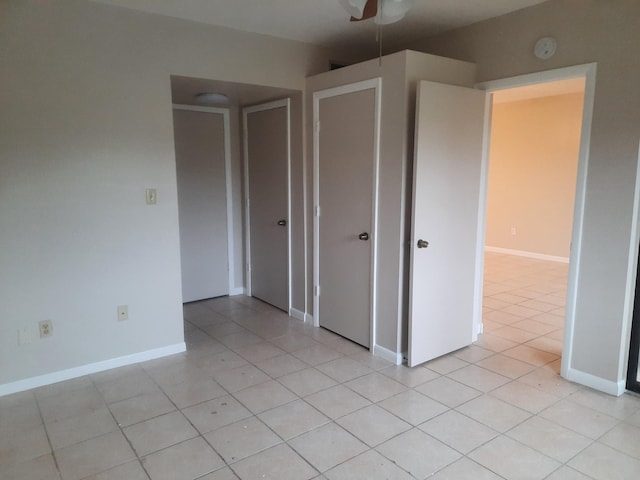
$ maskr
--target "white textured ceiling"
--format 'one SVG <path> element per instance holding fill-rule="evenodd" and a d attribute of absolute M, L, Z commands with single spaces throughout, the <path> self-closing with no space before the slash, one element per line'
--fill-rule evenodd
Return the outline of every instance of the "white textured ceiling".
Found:
<path fill-rule="evenodd" d="M 337 0 L 93 0 L 102 3 L 220 26 L 337 48 L 370 49 L 375 42 L 376 27 L 372 20 L 361 22 L 349 22 L 349 17 Z M 390 49 L 402 46 L 425 37 L 501 15 L 537 4 L 547 0 L 415 0 L 415 4 L 403 20 L 383 27 L 383 43 Z"/>

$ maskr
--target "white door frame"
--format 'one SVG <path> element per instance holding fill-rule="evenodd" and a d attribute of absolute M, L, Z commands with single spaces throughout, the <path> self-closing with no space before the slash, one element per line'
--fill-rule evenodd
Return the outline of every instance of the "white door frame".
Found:
<path fill-rule="evenodd" d="M 231 165 L 230 114 L 228 109 L 213 107 L 207 107 L 177 104 L 172 104 L 173 110 L 191 111 L 198 112 L 219 114 L 223 115 L 224 142 L 225 168 L 226 200 L 227 245 L 228 267 L 228 294 L 233 295 L 235 288 L 235 279 L 234 270 L 235 263 L 233 225 L 233 203 Z"/>
<path fill-rule="evenodd" d="M 314 92 L 313 97 L 313 127 L 314 131 L 313 144 L 313 184 L 314 198 L 313 249 L 314 288 L 313 295 L 313 323 L 316 328 L 320 326 L 319 296 L 320 288 L 319 266 L 320 262 L 319 242 L 320 196 L 319 162 L 320 152 L 319 146 L 320 124 L 320 101 L 327 98 L 371 89 L 375 91 L 374 150 L 373 169 L 371 234 L 372 244 L 371 252 L 370 309 L 370 351 L 374 352 L 376 347 L 377 301 L 376 295 L 377 289 L 377 256 L 378 244 L 377 240 L 378 224 L 378 197 L 379 181 L 381 110 L 381 98 L 382 78 L 371 79 Z"/>
<path fill-rule="evenodd" d="M 251 297 L 251 251 L 250 212 L 249 166 L 248 141 L 248 114 L 284 107 L 286 108 L 287 164 L 287 298 L 287 314 L 292 315 L 292 289 L 291 282 L 292 274 L 291 269 L 292 265 L 291 254 L 292 233 L 291 222 L 291 129 L 290 98 L 283 99 L 243 108 L 243 133 L 244 167 L 245 205 L 245 231 L 246 253 L 246 294 Z"/>
<path fill-rule="evenodd" d="M 539 72 L 480 83 L 475 86 L 490 93 L 500 90 L 580 77 L 585 78 L 585 90 L 576 185 L 572 234 L 567 291 L 562 362 L 561 373 L 563 377 L 584 384 L 592 384 L 591 380 L 571 368 L 574 342 L 574 331 L 579 272 L 581 264 L 586 189 L 596 77 L 596 63 L 580 65 Z M 492 95 L 488 95 L 485 122 L 485 149 L 483 153 L 479 219 L 479 231 L 477 248 L 476 307 L 475 321 L 480 333 L 482 327 L 481 310 L 484 263 L 484 251 L 487 201 L 489 156 L 491 124 Z"/>

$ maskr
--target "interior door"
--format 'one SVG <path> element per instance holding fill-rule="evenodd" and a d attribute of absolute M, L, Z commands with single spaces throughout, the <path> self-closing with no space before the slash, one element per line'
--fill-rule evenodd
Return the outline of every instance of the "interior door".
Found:
<path fill-rule="evenodd" d="M 411 253 L 409 338 L 408 365 L 414 366 L 468 345 L 474 340 L 475 287 L 484 119 L 485 93 L 479 90 L 421 81 L 418 90 L 416 121 Z"/>
<path fill-rule="evenodd" d="M 174 109 L 173 113 L 178 199 L 183 301 L 187 302 L 229 294 L 228 245 L 226 190 L 224 115 L 220 113 Z"/>
<path fill-rule="evenodd" d="M 247 188 L 250 295 L 288 312 L 289 308 L 289 150 L 289 99 L 244 109 Z"/>
<path fill-rule="evenodd" d="M 373 181 L 377 150 L 377 89 L 370 88 L 326 96 L 319 99 L 316 105 L 316 117 L 320 125 L 316 132 L 317 160 L 316 164 L 317 202 L 320 214 L 317 218 L 317 235 L 318 247 L 316 260 L 319 289 L 315 314 L 319 317 L 319 325 L 367 347 L 371 341 L 371 290 L 373 226 Z"/>

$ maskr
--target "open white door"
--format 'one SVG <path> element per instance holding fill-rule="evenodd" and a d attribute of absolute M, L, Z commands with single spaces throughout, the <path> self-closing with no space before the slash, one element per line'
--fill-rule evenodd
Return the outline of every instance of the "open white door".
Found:
<path fill-rule="evenodd" d="M 474 340 L 474 310 L 477 299 L 475 294 L 476 258 L 478 231 L 485 92 L 473 89 L 422 81 L 418 85 L 416 121 L 412 222 L 408 366 L 417 365 L 468 345 Z"/>

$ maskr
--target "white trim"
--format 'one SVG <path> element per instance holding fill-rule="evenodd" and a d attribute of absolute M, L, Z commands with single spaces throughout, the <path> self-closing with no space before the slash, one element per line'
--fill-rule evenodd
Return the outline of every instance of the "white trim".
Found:
<path fill-rule="evenodd" d="M 377 320 L 377 257 L 378 243 L 377 239 L 378 225 L 378 203 L 381 115 L 381 99 L 382 79 L 378 77 L 362 81 L 323 90 L 313 92 L 313 190 L 314 198 L 313 247 L 314 291 L 313 304 L 314 326 L 320 326 L 319 298 L 315 287 L 320 285 L 319 270 L 319 217 L 316 213 L 320 207 L 320 201 L 319 160 L 320 156 L 319 145 L 319 130 L 320 100 L 331 97 L 348 94 L 370 89 L 374 89 L 375 93 L 374 160 L 373 167 L 371 236 L 372 240 L 371 257 L 370 300 L 370 348 L 375 348 Z"/>
<path fill-rule="evenodd" d="M 315 326 L 315 323 L 313 315 L 309 313 L 305 313 L 305 315 L 304 322 L 306 323 L 310 323 L 310 324 Z"/>
<path fill-rule="evenodd" d="M 568 380 L 594 389 L 611 395 L 620 396 L 625 392 L 626 386 L 625 380 L 613 381 L 607 380 L 579 370 L 569 367 L 564 377 Z"/>
<path fill-rule="evenodd" d="M 290 313 L 292 309 L 292 231 L 291 223 L 292 184 L 291 164 L 292 162 L 291 155 L 291 128 L 290 99 L 286 98 L 261 104 L 243 108 L 243 130 L 244 164 L 245 203 L 246 255 L 246 294 L 252 297 L 251 272 L 251 247 L 250 224 L 250 199 L 249 176 L 248 131 L 248 114 L 280 108 L 286 109 L 287 187 L 287 298 L 287 309 Z"/>
<path fill-rule="evenodd" d="M 234 287 L 234 288 L 230 290 L 229 294 L 230 296 L 245 295 L 245 288 L 243 287 Z"/>
<path fill-rule="evenodd" d="M 526 251 L 502 248 L 501 247 L 485 246 L 485 252 L 499 253 L 504 254 L 517 256 L 562 263 L 568 264 L 570 259 L 567 257 L 555 256 L 534 252 L 530 252 Z"/>
<path fill-rule="evenodd" d="M 289 315 L 294 318 L 298 320 L 305 321 L 305 313 L 301 311 L 294 308 L 291 308 L 289 312 Z"/>
<path fill-rule="evenodd" d="M 235 281 L 235 262 L 234 239 L 233 216 L 233 194 L 231 140 L 230 114 L 228 109 L 223 108 L 173 104 L 172 107 L 175 110 L 190 111 L 206 113 L 222 114 L 223 119 L 225 162 L 226 213 L 227 235 L 228 286 L 228 294 L 233 296 L 232 292 L 236 290 Z"/>
<path fill-rule="evenodd" d="M 636 174 L 632 221 L 630 236 L 627 273 L 627 277 L 624 303 L 622 331 L 617 378 L 624 379 L 626 384 L 629 357 L 630 353 L 630 341 L 633 317 L 633 313 L 635 300 L 635 290 L 637 278 L 638 251 L 640 242 L 640 230 L 639 226 L 640 220 L 640 148 L 639 148 Z"/>
<path fill-rule="evenodd" d="M 405 357 L 401 352 L 395 352 L 379 345 L 374 345 L 372 351 L 374 356 L 390 362 L 395 365 L 401 365 Z"/>
<path fill-rule="evenodd" d="M 0 385 L 0 397 L 11 394 L 87 375 L 111 369 L 155 359 L 179 353 L 186 351 L 186 346 L 184 342 L 179 343 L 142 352 L 84 365 L 12 382 Z"/>
<path fill-rule="evenodd" d="M 573 66 L 480 83 L 475 87 L 491 92 L 504 89 L 573 78 L 585 77 L 585 91 L 575 195 L 572 237 L 572 249 L 570 255 L 565 318 L 565 327 L 561 373 L 566 379 L 570 373 L 573 357 L 574 330 L 579 276 L 581 264 L 583 231 L 585 210 L 585 196 L 588 168 L 595 88 L 597 63 L 591 63 L 582 65 Z M 483 214 L 483 222 L 486 222 L 486 210 Z M 487 183 L 482 186 L 486 195 Z M 485 125 L 485 129 L 490 129 L 490 123 Z M 488 163 L 488 156 L 482 160 Z M 478 240 L 484 242 L 484 237 Z"/>

